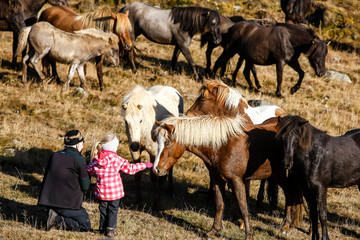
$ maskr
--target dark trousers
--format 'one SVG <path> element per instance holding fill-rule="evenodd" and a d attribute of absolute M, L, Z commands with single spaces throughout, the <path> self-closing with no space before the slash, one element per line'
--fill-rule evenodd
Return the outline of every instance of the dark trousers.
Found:
<path fill-rule="evenodd" d="M 56 225 L 64 225 L 66 230 L 79 231 L 90 231 L 91 229 L 91 224 L 88 213 L 85 209 L 81 207 L 81 208 L 77 210 L 71 209 L 65 209 L 53 208 L 53 209 L 58 215 L 55 220 Z"/>
<path fill-rule="evenodd" d="M 119 208 L 120 199 L 116 199 L 118 200 L 109 201 L 105 201 L 99 200 L 100 219 L 99 228 L 100 232 L 109 231 L 113 231 L 116 229 L 117 221 L 118 208 Z"/>

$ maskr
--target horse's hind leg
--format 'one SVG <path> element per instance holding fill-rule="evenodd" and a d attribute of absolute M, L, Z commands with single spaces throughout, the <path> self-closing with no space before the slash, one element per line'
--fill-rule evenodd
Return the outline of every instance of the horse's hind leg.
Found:
<path fill-rule="evenodd" d="M 171 76 L 173 74 L 175 70 L 178 57 L 180 53 L 180 48 L 176 45 L 174 50 L 171 62 L 171 67 L 170 72 Z"/>
<path fill-rule="evenodd" d="M 82 63 L 84 64 L 80 64 L 77 68 L 77 71 L 81 82 L 80 85 L 84 90 L 88 92 L 88 90 L 86 86 L 85 68 L 85 64 L 87 63 Z"/>
<path fill-rule="evenodd" d="M 251 64 L 251 71 L 254 77 L 255 84 L 258 89 L 260 89 L 262 87 L 260 83 L 259 82 L 258 77 L 257 79 L 257 74 L 256 69 L 254 64 Z"/>
<path fill-rule="evenodd" d="M 182 46 L 179 46 L 181 51 L 185 57 L 189 64 L 193 72 L 194 76 L 194 77 L 197 81 L 199 79 L 196 68 L 196 65 L 192 58 L 188 47 L 184 45 L 180 45 Z M 174 50 L 174 54 L 175 56 L 175 52 Z M 177 61 L 177 58 L 176 59 Z"/>
<path fill-rule="evenodd" d="M 68 88 L 76 70 L 78 68 L 78 64 L 71 64 L 69 70 L 67 80 L 62 89 L 62 91 L 66 91 Z"/>
<path fill-rule="evenodd" d="M 249 86 L 250 91 L 251 90 L 255 90 L 253 89 L 258 90 L 256 89 L 255 89 L 251 81 L 250 76 L 250 71 L 253 64 L 251 64 L 248 62 L 247 61 L 243 72 L 243 73 L 246 80 Z"/>
<path fill-rule="evenodd" d="M 29 56 L 30 52 L 31 54 L 31 49 L 28 54 L 25 55 L 22 61 L 22 80 L 25 87 L 26 88 L 28 88 L 27 77 L 27 67 Z"/>
<path fill-rule="evenodd" d="M 234 56 L 236 52 L 234 51 L 230 48 L 226 49 L 224 49 L 222 53 L 215 63 L 214 67 L 211 75 L 214 76 L 216 75 L 216 73 L 220 67 L 225 66 L 228 61 L 228 60 Z"/>
<path fill-rule="evenodd" d="M 304 75 L 304 71 L 301 68 L 299 63 L 297 59 L 287 64 L 292 68 L 298 73 L 299 77 L 298 82 L 290 89 L 291 94 L 294 94 L 300 87 L 305 74 Z"/>
<path fill-rule="evenodd" d="M 46 55 L 47 55 L 51 48 L 52 47 L 47 47 L 39 54 L 36 50 L 34 55 L 30 60 L 30 61 L 34 67 L 41 79 L 41 80 L 45 79 L 45 76 L 38 66 L 37 63 L 38 65 L 39 60 L 41 60 Z"/>

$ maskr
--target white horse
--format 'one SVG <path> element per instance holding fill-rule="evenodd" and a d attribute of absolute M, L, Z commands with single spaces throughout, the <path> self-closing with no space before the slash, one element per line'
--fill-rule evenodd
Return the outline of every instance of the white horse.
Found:
<path fill-rule="evenodd" d="M 137 86 L 128 94 L 123 98 L 122 109 L 122 115 L 125 121 L 126 133 L 128 138 L 130 151 L 134 162 L 141 162 L 141 153 L 145 150 L 149 154 L 151 162 L 154 162 L 157 152 L 157 143 L 152 140 L 151 135 L 153 128 L 156 127 L 155 121 L 160 121 L 171 116 L 178 116 L 183 114 L 183 99 L 180 93 L 174 88 L 167 86 L 156 85 L 146 90 L 143 86 Z M 138 173 L 135 177 L 136 179 L 136 190 L 137 200 L 140 201 L 140 188 L 141 174 Z M 169 173 L 169 190 L 171 195 L 173 190 L 172 181 L 172 169 Z M 157 177 L 151 172 L 151 179 L 154 185 L 157 183 Z"/>

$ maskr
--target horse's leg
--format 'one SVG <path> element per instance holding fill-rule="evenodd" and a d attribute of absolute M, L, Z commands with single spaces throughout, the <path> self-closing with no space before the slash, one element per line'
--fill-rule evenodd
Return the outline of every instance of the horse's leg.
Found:
<path fill-rule="evenodd" d="M 25 55 L 22 61 L 22 80 L 25 87 L 26 88 L 28 88 L 27 77 L 27 67 L 29 56 L 29 54 L 30 54 L 32 50 L 30 50 L 29 53 Z"/>
<path fill-rule="evenodd" d="M 281 88 L 283 73 L 283 69 L 285 65 L 285 61 L 281 60 L 276 64 L 277 79 L 277 83 L 276 96 L 280 98 L 282 98 L 283 97 L 281 93 Z"/>
<path fill-rule="evenodd" d="M 294 94 L 300 87 L 305 74 L 304 75 L 304 71 L 302 70 L 298 61 L 298 59 L 295 60 L 291 61 L 291 62 L 287 64 L 292 68 L 298 73 L 299 77 L 298 82 L 290 89 L 291 94 Z"/>
<path fill-rule="evenodd" d="M 263 202 L 264 198 L 265 187 L 266 179 L 262 179 L 260 185 L 257 196 L 256 207 L 257 210 L 260 210 Z"/>
<path fill-rule="evenodd" d="M 317 240 L 319 239 L 318 224 L 318 213 L 317 208 L 316 193 L 312 190 L 314 189 L 305 189 L 304 192 L 304 196 L 308 204 L 310 214 L 309 215 L 310 224 L 311 228 L 310 229 L 312 233 L 312 240 Z"/>
<path fill-rule="evenodd" d="M 99 56 L 95 58 L 97 74 L 99 82 L 101 92 L 103 89 L 103 73 L 102 69 L 104 58 L 104 56 L 102 55 L 100 56 Z"/>
<path fill-rule="evenodd" d="M 213 70 L 211 74 L 213 76 L 217 75 L 216 74 L 217 70 L 225 64 L 226 66 L 227 61 L 231 58 L 236 54 L 236 52 L 230 48 L 226 48 L 228 49 L 224 49 L 222 53 L 215 63 L 214 68 L 213 66 Z"/>
<path fill-rule="evenodd" d="M 236 67 L 232 75 L 232 86 L 235 87 L 236 85 L 236 79 L 238 72 L 241 67 L 244 60 L 245 59 L 240 56 L 237 63 Z"/>
<path fill-rule="evenodd" d="M 62 85 L 62 83 L 58 74 L 56 66 L 56 61 L 50 59 L 49 61 L 50 61 L 52 72 L 52 77 L 56 79 L 56 83 L 60 85 L 61 83 Z"/>
<path fill-rule="evenodd" d="M 249 90 L 253 90 L 257 91 L 256 87 L 255 89 L 251 81 L 250 76 L 250 72 L 252 64 L 251 64 L 247 61 L 245 65 L 245 67 L 243 73 L 246 80 L 249 86 Z"/>
<path fill-rule="evenodd" d="M 239 177 L 232 180 L 234 190 L 237 200 L 239 204 L 239 207 L 243 217 L 245 228 L 245 233 L 246 235 L 245 239 L 248 240 L 252 239 L 252 231 L 250 223 L 250 218 L 248 209 L 248 205 L 246 199 L 246 188 L 243 180 Z"/>
<path fill-rule="evenodd" d="M 70 82 L 73 78 L 75 72 L 78 67 L 78 64 L 71 64 L 69 70 L 67 80 L 62 89 L 62 91 L 66 91 L 68 88 L 70 84 Z"/>
<path fill-rule="evenodd" d="M 81 83 L 80 82 L 80 87 L 81 87 L 87 92 L 89 92 L 87 87 L 86 86 L 86 81 L 85 70 L 84 70 L 86 63 L 84 63 L 80 64 L 77 68 L 77 70 Z"/>
<path fill-rule="evenodd" d="M 220 231 L 221 231 L 222 225 L 222 217 L 224 206 L 223 195 L 223 191 L 225 187 L 225 182 L 218 176 L 213 175 L 212 177 L 213 181 L 213 187 L 215 194 L 216 214 L 215 212 L 214 222 L 212 228 L 207 234 L 210 238 L 214 236 Z M 212 174 L 211 171 L 210 174 Z"/>
<path fill-rule="evenodd" d="M 206 66 L 205 71 L 206 75 L 209 75 L 211 72 L 211 55 L 214 48 L 215 48 L 213 44 L 209 43 L 211 42 L 209 41 L 207 46 L 206 55 Z"/>
<path fill-rule="evenodd" d="M 259 82 L 258 77 L 257 79 L 257 74 L 256 69 L 254 64 L 251 64 L 251 68 L 250 66 L 251 70 L 252 74 L 253 74 L 256 87 L 259 89 L 262 87 L 260 83 Z"/>
<path fill-rule="evenodd" d="M 171 76 L 173 74 L 175 70 L 178 57 L 180 53 L 180 48 L 176 45 L 174 50 L 171 62 L 171 67 L 170 72 Z"/>
<path fill-rule="evenodd" d="M 173 167 L 171 167 L 168 171 L 168 191 L 169 195 L 173 198 L 175 198 L 174 188 L 173 183 Z"/>
<path fill-rule="evenodd" d="M 181 51 L 185 57 L 189 64 L 192 69 L 194 76 L 194 77 L 197 81 L 199 79 L 196 68 L 196 65 L 192 58 L 188 47 L 184 45 L 181 45 L 179 46 Z M 174 53 L 175 55 L 175 52 Z M 176 59 L 177 61 L 177 58 Z"/>
<path fill-rule="evenodd" d="M 274 178 L 270 178 L 268 179 L 267 192 L 268 198 L 271 210 L 273 213 L 276 212 L 277 207 L 278 203 L 278 185 Z"/>
<path fill-rule="evenodd" d="M 327 188 L 322 185 L 318 185 L 317 188 L 317 203 L 320 219 L 321 226 L 322 230 L 322 240 L 329 240 L 327 229 Z"/>
<path fill-rule="evenodd" d="M 12 47 L 13 53 L 12 60 L 12 64 L 14 68 L 15 69 L 16 69 L 17 57 L 16 55 L 15 57 L 15 54 L 17 49 L 18 43 L 18 32 L 17 34 L 14 30 L 13 32 L 13 43 Z"/>
<path fill-rule="evenodd" d="M 34 56 L 30 59 L 31 64 L 32 64 L 39 76 L 40 76 L 41 80 L 45 79 L 45 76 L 38 66 L 37 64 L 39 60 L 40 60 L 49 52 L 50 48 L 49 46 L 48 48 L 47 48 L 40 54 L 39 54 L 35 52 Z"/>

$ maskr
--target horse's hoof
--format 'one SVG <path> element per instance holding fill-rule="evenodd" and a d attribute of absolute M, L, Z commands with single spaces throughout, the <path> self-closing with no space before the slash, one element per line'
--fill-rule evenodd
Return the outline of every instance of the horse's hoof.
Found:
<path fill-rule="evenodd" d="M 209 238 L 207 239 L 211 239 L 215 237 L 216 237 L 216 235 L 218 231 L 213 228 L 205 235 Z"/>
<path fill-rule="evenodd" d="M 260 84 L 255 86 L 257 86 L 257 89 L 263 88 L 262 87 Z"/>
<path fill-rule="evenodd" d="M 296 86 L 294 86 L 290 89 L 290 93 L 293 94 L 300 88 Z"/>
<path fill-rule="evenodd" d="M 276 93 L 276 97 L 279 98 L 284 98 L 281 93 Z"/>

